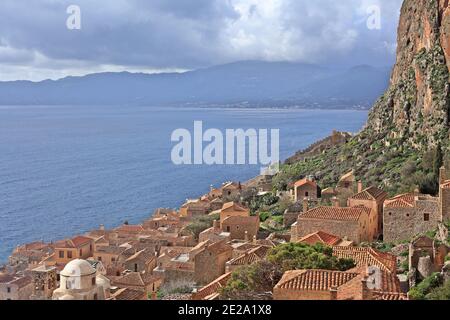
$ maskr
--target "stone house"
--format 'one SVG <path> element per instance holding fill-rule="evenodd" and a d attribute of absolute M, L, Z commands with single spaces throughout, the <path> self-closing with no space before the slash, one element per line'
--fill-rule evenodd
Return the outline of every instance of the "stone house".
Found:
<path fill-rule="evenodd" d="M 128 288 L 121 288 L 112 294 L 109 300 L 126 301 L 148 300 L 148 296 L 147 293 L 141 290 L 137 290 Z"/>
<path fill-rule="evenodd" d="M 341 238 L 345 238 L 357 244 L 362 242 L 369 241 L 369 218 L 371 209 L 363 206 L 353 207 L 324 207 L 317 207 L 299 215 L 297 222 L 292 225 L 291 230 L 291 241 L 295 242 L 304 237 L 312 233 L 320 231 L 335 235 Z"/>
<path fill-rule="evenodd" d="M 226 266 L 226 262 L 232 258 L 233 248 L 224 241 L 221 241 L 216 243 L 207 245 L 199 252 L 198 252 L 194 258 L 194 278 L 197 284 L 206 284 L 216 279 L 225 273 Z"/>
<path fill-rule="evenodd" d="M 376 239 L 382 234 L 383 222 L 383 204 L 387 197 L 387 193 L 380 189 L 372 186 L 363 190 L 352 196 L 348 200 L 348 207 L 364 206 L 371 209 L 369 220 L 370 236 L 369 234 L 370 239 Z M 362 186 L 359 182 L 359 188 L 362 188 Z"/>
<path fill-rule="evenodd" d="M 148 295 L 152 294 L 157 292 L 163 282 L 163 278 L 158 275 L 153 275 L 147 272 L 130 272 L 122 276 L 112 279 L 112 284 L 120 288 L 125 288 L 137 290 L 144 292 Z"/>
<path fill-rule="evenodd" d="M 198 216 L 202 216 L 207 215 L 210 211 L 210 201 L 206 199 L 195 199 L 193 200 L 187 200 L 187 202 L 180 207 L 180 211 L 179 212 L 181 217 L 189 217 L 189 218 Z"/>
<path fill-rule="evenodd" d="M 220 212 L 220 223 L 222 224 L 223 221 L 227 218 L 233 216 L 237 216 L 246 217 L 250 216 L 250 210 L 234 202 L 229 202 L 224 204 Z"/>
<path fill-rule="evenodd" d="M 220 221 L 216 220 L 213 223 L 213 227 L 210 228 L 205 230 L 199 234 L 199 242 L 209 241 L 214 243 L 215 242 L 221 241 L 223 240 L 227 241 L 231 240 L 231 236 L 230 232 L 224 232 L 220 226 Z"/>
<path fill-rule="evenodd" d="M 149 249 L 144 249 L 137 252 L 133 255 L 125 260 L 124 264 L 124 268 L 133 272 L 144 272 L 151 273 L 156 266 L 157 262 L 156 261 L 156 257 L 155 252 L 151 252 Z"/>
<path fill-rule="evenodd" d="M 7 274 L 0 274 L 0 300 L 29 300 L 33 292 L 33 284 L 31 276 L 15 276 Z"/>
<path fill-rule="evenodd" d="M 220 190 L 221 190 L 222 195 L 221 196 L 222 199 L 232 201 L 230 200 L 235 200 L 239 199 L 240 196 L 242 191 L 242 186 L 240 182 L 228 182 L 224 184 L 223 184 Z"/>
<path fill-rule="evenodd" d="M 312 179 L 308 178 L 304 178 L 294 183 L 293 189 L 294 195 L 294 201 L 297 202 L 301 201 L 305 198 L 312 200 L 317 200 L 319 196 L 319 188 L 316 182 Z"/>
<path fill-rule="evenodd" d="M 383 221 L 383 238 L 384 242 L 399 242 L 410 239 L 416 235 L 424 233 L 435 228 L 441 220 L 439 212 L 439 198 L 415 193 L 410 193 L 397 196 L 391 199 L 386 200 L 384 204 Z"/>
<path fill-rule="evenodd" d="M 259 229 L 260 224 L 260 220 L 259 215 L 254 216 L 230 216 L 224 219 L 221 223 L 221 229 L 226 233 L 230 234 L 229 238 L 232 240 L 236 239 L 245 240 L 249 241 L 257 236 Z"/>
<path fill-rule="evenodd" d="M 110 269 L 112 267 L 117 264 L 122 253 L 126 251 L 127 249 L 126 247 L 114 246 L 100 246 L 95 248 L 95 250 L 93 254 L 93 257 L 99 261 L 101 261 L 106 269 Z"/>
<path fill-rule="evenodd" d="M 51 300 L 53 293 L 57 288 L 57 272 L 56 268 L 51 266 L 49 267 L 42 265 L 32 270 L 31 269 L 32 284 L 32 294 L 30 298 L 32 300 Z"/>
<path fill-rule="evenodd" d="M 55 253 L 54 257 L 56 264 L 64 265 L 71 261 L 75 259 L 86 259 L 93 256 L 94 246 L 94 241 L 92 238 L 83 236 L 78 236 L 71 239 L 59 241 L 54 243 Z"/>
<path fill-rule="evenodd" d="M 354 174 L 354 171 L 352 170 L 341 177 L 338 182 L 336 188 L 337 193 L 353 193 L 355 192 L 357 187 L 356 178 Z"/>
<path fill-rule="evenodd" d="M 431 275 L 432 273 L 441 271 L 445 263 L 445 258 L 450 251 L 449 247 L 442 243 L 438 243 L 437 241 L 426 236 L 420 236 L 412 241 L 409 245 L 409 255 L 408 253 L 409 271 L 417 273 L 415 278 L 423 279 Z"/>

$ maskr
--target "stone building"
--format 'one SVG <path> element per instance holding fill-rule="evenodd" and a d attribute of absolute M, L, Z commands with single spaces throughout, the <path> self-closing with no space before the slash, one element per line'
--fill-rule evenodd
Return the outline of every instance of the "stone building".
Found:
<path fill-rule="evenodd" d="M 199 234 L 199 242 L 209 241 L 212 242 L 216 242 L 224 240 L 227 241 L 231 240 L 230 236 L 231 236 L 230 232 L 227 232 L 223 231 L 220 225 L 220 221 L 216 220 L 215 220 L 212 227 L 208 229 L 205 230 Z"/>
<path fill-rule="evenodd" d="M 225 233 L 229 233 L 231 240 L 237 239 L 244 240 L 250 240 L 257 236 L 259 229 L 260 223 L 260 219 L 259 214 L 255 216 L 230 216 L 224 219 L 221 223 L 221 228 Z"/>
<path fill-rule="evenodd" d="M 0 300 L 29 300 L 30 297 L 33 291 L 33 283 L 31 277 L 27 276 L 14 275 L 6 274 L 0 274 Z"/>
<path fill-rule="evenodd" d="M 145 292 L 147 296 L 157 292 L 163 282 L 163 278 L 159 275 L 154 275 L 147 272 L 130 272 L 120 277 L 116 277 L 112 280 L 112 284 L 120 288 L 125 288 L 137 290 L 143 292 Z"/>
<path fill-rule="evenodd" d="M 87 259 L 93 255 L 94 245 L 94 241 L 92 238 L 83 236 L 78 236 L 71 239 L 56 242 L 54 245 L 55 249 L 55 255 L 54 257 L 56 264 L 64 265 L 69 262 L 75 259 Z"/>
<path fill-rule="evenodd" d="M 195 280 L 197 284 L 205 284 L 211 282 L 219 277 L 225 273 L 226 266 L 226 262 L 232 258 L 233 250 L 231 246 L 227 244 L 223 241 L 205 246 L 201 251 L 197 253 L 194 259 L 194 265 Z"/>
<path fill-rule="evenodd" d="M 250 210 L 234 202 L 229 202 L 224 204 L 220 212 L 220 220 L 221 224 L 226 218 L 233 216 L 237 216 L 246 217 L 250 216 Z"/>
<path fill-rule="evenodd" d="M 305 178 L 295 182 L 293 190 L 294 192 L 294 201 L 296 202 L 301 201 L 305 198 L 312 200 L 317 200 L 319 196 L 319 188 L 316 182 L 312 179 L 309 178 Z"/>
<path fill-rule="evenodd" d="M 370 247 L 349 247 L 333 246 L 333 256 L 343 259 L 351 259 L 355 262 L 356 266 L 361 268 L 368 267 L 375 267 L 383 271 L 391 273 L 396 275 L 397 269 L 397 265 L 396 256 L 391 254 L 382 252 L 377 250 Z"/>
<path fill-rule="evenodd" d="M 57 270 L 55 267 L 42 265 L 31 271 L 31 275 L 33 284 L 33 291 L 30 299 L 35 300 L 51 300 L 53 293 L 57 288 Z"/>
<path fill-rule="evenodd" d="M 200 289 L 196 292 L 192 294 L 192 300 L 213 300 L 217 299 L 220 295 L 219 290 L 225 286 L 231 278 L 231 272 L 228 272 L 213 281 Z"/>
<path fill-rule="evenodd" d="M 339 193 L 345 193 L 343 192 L 353 193 L 355 192 L 357 187 L 356 178 L 354 174 L 354 171 L 352 170 L 341 177 L 337 184 L 336 188 L 336 192 Z"/>
<path fill-rule="evenodd" d="M 357 207 L 317 207 L 299 215 L 297 222 L 292 225 L 291 230 L 291 241 L 295 242 L 309 234 L 321 231 L 338 236 L 338 237 L 352 241 L 356 244 L 367 241 L 369 241 L 369 223 L 370 209 L 363 206 L 359 206 Z"/>
<path fill-rule="evenodd" d="M 408 258 L 409 266 L 409 270 L 415 274 L 414 280 L 420 280 L 425 278 L 436 272 L 440 272 L 445 263 L 445 258 L 450 251 L 449 247 L 442 243 L 438 243 L 437 241 L 426 236 L 420 236 L 409 243 L 409 253 Z"/>
<path fill-rule="evenodd" d="M 418 234 L 422 234 L 437 227 L 438 223 L 442 220 L 439 211 L 439 198 L 415 193 L 409 193 L 396 196 L 396 197 L 386 200 L 384 205 L 383 220 L 383 238 L 384 242 L 399 242 L 410 239 Z"/>
<path fill-rule="evenodd" d="M 369 220 L 370 236 L 369 234 L 370 239 L 376 239 L 382 234 L 383 222 L 383 204 L 387 197 L 387 193 L 380 189 L 372 186 L 363 190 L 359 190 L 358 193 L 352 196 L 348 200 L 348 207 L 354 207 L 362 205 L 366 207 L 371 209 Z M 362 183 L 358 182 L 359 189 L 362 189 Z"/>
<path fill-rule="evenodd" d="M 210 211 L 210 201 L 206 199 L 195 199 L 193 200 L 187 200 L 187 202 L 180 207 L 180 211 L 179 212 L 181 217 L 191 217 L 202 216 L 207 215 Z"/>
<path fill-rule="evenodd" d="M 131 271 L 136 272 L 147 272 L 151 273 L 154 268 L 155 268 L 157 263 L 155 253 L 148 249 L 144 249 L 137 252 L 133 255 L 126 259 L 124 263 L 124 268 Z"/>
<path fill-rule="evenodd" d="M 97 277 L 97 272 L 86 260 L 76 259 L 67 264 L 60 274 L 60 287 L 54 291 L 52 296 L 53 300 L 105 300 L 109 295 L 110 286 L 107 279 L 102 276 Z"/>
<path fill-rule="evenodd" d="M 266 256 L 271 247 L 266 246 L 258 246 L 258 247 L 250 249 L 239 256 L 235 258 L 232 259 L 226 263 L 226 272 L 231 272 L 238 268 L 246 265 L 250 265 L 256 262 L 263 260 Z"/>

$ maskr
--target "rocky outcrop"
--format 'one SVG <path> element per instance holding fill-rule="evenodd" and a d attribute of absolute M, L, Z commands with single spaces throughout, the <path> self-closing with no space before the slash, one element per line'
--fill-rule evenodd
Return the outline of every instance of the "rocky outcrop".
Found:
<path fill-rule="evenodd" d="M 381 136 L 384 142 L 392 145 L 394 141 L 400 141 L 418 149 L 434 145 L 448 138 L 450 106 L 450 91 L 449 80 L 450 64 L 449 33 L 450 15 L 449 0 L 405 0 L 401 10 L 398 32 L 397 60 L 391 76 L 390 87 L 383 97 L 377 102 L 370 114 L 366 130 Z"/>

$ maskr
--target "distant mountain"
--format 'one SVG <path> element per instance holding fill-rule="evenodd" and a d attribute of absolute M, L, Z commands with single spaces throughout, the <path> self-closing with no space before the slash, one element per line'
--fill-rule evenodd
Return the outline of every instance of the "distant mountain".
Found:
<path fill-rule="evenodd" d="M 247 102 L 284 103 L 290 104 L 315 103 L 324 103 L 337 100 L 344 101 L 348 104 L 365 104 L 369 106 L 388 86 L 389 70 L 365 66 L 343 71 L 338 71 L 315 65 L 284 62 L 243 61 L 182 73 L 148 74 L 123 72 L 119 73 L 101 73 L 78 77 L 69 77 L 54 81 L 50 80 L 39 82 L 22 81 L 0 82 L 0 105 L 37 105 L 41 104 L 58 105 L 114 105 L 121 104 L 157 105 L 190 103 L 205 104 L 227 104 Z"/>

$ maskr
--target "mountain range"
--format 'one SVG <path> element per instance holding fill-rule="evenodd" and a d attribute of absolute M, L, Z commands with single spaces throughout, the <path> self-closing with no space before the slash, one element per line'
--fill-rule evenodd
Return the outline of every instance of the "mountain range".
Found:
<path fill-rule="evenodd" d="M 117 73 L 100 73 L 77 77 L 68 77 L 57 80 L 47 80 L 39 82 L 21 81 L 0 82 L 0 105 L 161 105 L 190 104 L 207 105 L 214 104 L 225 105 L 234 104 L 300 106 L 349 107 L 369 107 L 389 86 L 390 68 L 375 67 L 366 65 L 345 69 L 328 68 L 323 66 L 299 63 L 251 61 L 242 61 L 181 73 L 146 74 L 125 72 Z"/>

